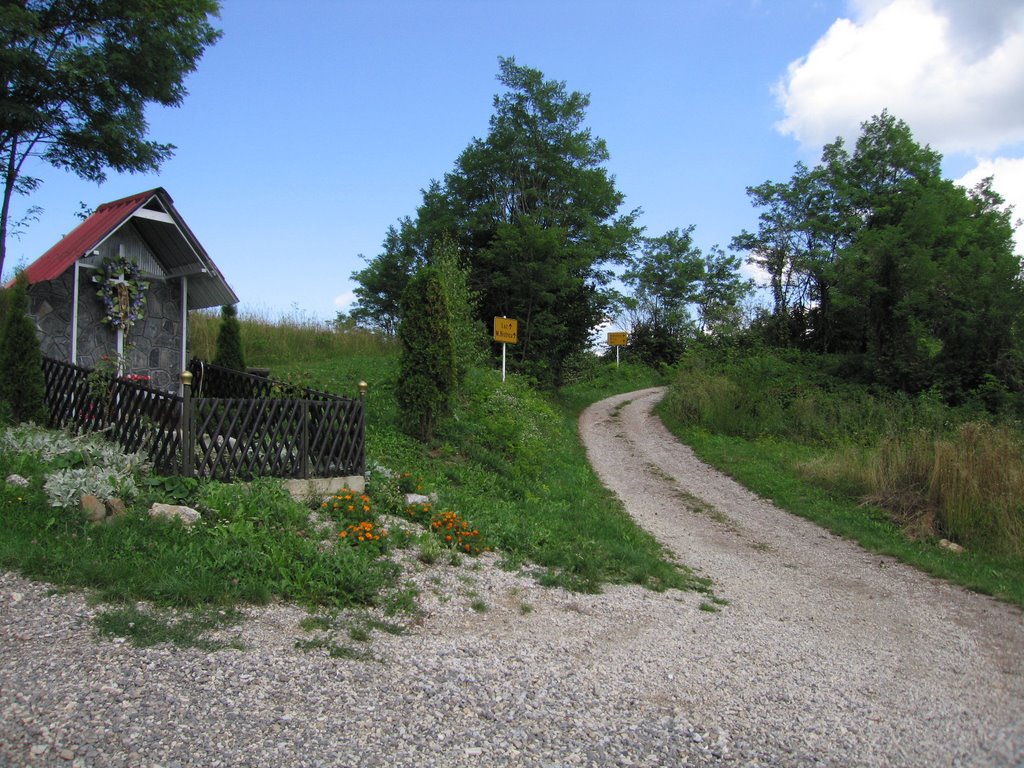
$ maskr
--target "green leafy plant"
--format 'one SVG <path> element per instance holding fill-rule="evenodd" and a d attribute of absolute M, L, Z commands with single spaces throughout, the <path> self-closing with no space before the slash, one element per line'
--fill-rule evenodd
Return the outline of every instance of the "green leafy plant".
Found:
<path fill-rule="evenodd" d="M 459 551 L 474 555 L 479 554 L 484 551 L 490 551 L 490 547 L 485 545 L 480 536 L 480 532 L 454 511 L 447 511 L 434 514 L 430 522 L 430 528 L 444 544 Z"/>

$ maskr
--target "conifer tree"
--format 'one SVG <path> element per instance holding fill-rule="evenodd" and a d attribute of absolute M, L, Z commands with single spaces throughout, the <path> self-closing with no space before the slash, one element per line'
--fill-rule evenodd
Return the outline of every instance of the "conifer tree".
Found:
<path fill-rule="evenodd" d="M 223 367 L 245 372 L 246 368 L 242 346 L 240 325 L 237 316 L 237 311 L 234 305 L 224 305 L 221 309 L 221 322 L 217 338 L 216 351 L 213 363 Z"/>
<path fill-rule="evenodd" d="M 28 283 L 23 274 L 19 274 L 14 286 L 8 293 L 6 318 L 0 343 L 0 399 L 6 403 L 10 415 L 15 422 L 32 421 L 44 425 L 48 418 L 45 402 L 45 380 L 42 368 L 41 350 L 34 323 L 28 314 Z"/>
<path fill-rule="evenodd" d="M 450 311 L 442 282 L 435 267 L 427 267 L 420 270 L 411 280 L 403 295 L 402 304 L 402 320 L 398 328 L 398 334 L 402 347 L 399 378 L 396 393 L 404 427 L 409 433 L 425 442 L 432 440 L 437 421 L 449 412 L 451 397 L 456 381 L 456 365 Z"/>

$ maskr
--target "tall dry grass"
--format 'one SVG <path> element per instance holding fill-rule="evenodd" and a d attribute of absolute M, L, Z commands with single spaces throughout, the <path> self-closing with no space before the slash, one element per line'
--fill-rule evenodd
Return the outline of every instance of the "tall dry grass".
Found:
<path fill-rule="evenodd" d="M 888 436 L 869 449 L 837 449 L 825 457 L 803 467 L 805 474 L 822 484 L 856 490 L 867 501 L 884 509 L 914 536 L 943 536 L 964 545 L 1007 554 L 1024 555 L 1024 447 L 1020 433 L 1007 426 L 968 421 L 952 433 L 939 435 L 921 429 Z"/>
<path fill-rule="evenodd" d="M 394 354 L 395 341 L 376 333 L 358 328 L 335 330 L 331 325 L 297 310 L 276 315 L 265 309 L 248 309 L 239 313 L 243 351 L 247 362 L 252 366 L 266 367 L 298 360 L 309 361 L 328 359 L 344 356 L 372 356 Z M 189 354 L 212 361 L 216 350 L 216 341 L 220 323 L 220 310 L 205 310 L 190 313 L 189 322 Z"/>
<path fill-rule="evenodd" d="M 942 529 L 952 538 L 964 541 L 982 540 L 990 542 L 994 548 L 1016 554 L 1024 554 L 1024 458 L 1020 435 L 1008 427 L 972 422 L 961 426 L 956 439 L 936 440 L 934 444 L 933 465 L 929 480 L 929 497 L 937 508 Z"/>

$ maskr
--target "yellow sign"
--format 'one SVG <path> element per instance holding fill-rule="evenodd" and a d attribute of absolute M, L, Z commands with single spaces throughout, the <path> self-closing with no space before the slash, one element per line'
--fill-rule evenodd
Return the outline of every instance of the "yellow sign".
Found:
<path fill-rule="evenodd" d="M 503 317 L 494 317 L 494 339 L 496 342 L 517 344 L 517 320 Z"/>
<path fill-rule="evenodd" d="M 607 335 L 607 342 L 609 346 L 626 346 L 628 343 L 628 332 L 609 332 Z"/>

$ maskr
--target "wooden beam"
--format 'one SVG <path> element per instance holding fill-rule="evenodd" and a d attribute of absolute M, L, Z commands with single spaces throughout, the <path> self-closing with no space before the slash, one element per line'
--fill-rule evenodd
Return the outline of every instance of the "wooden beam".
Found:
<path fill-rule="evenodd" d="M 155 211 L 143 208 L 141 208 L 133 214 L 133 217 L 137 217 L 174 225 L 176 223 L 171 215 L 167 213 Z"/>

